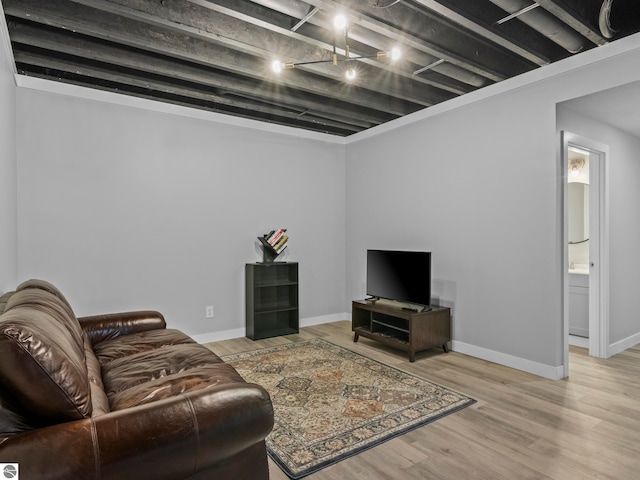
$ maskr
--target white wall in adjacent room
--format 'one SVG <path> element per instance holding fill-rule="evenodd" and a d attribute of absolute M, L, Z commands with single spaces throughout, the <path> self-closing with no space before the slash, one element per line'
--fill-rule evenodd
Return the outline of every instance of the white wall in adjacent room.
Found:
<path fill-rule="evenodd" d="M 9 41 L 4 16 L 0 20 L 0 226 L 0 293 L 14 289 L 17 281 L 17 202 L 16 167 L 16 130 L 15 126 L 16 104 L 16 88 Z M 0 3 L 0 16 L 2 11 Z"/>
<path fill-rule="evenodd" d="M 563 282 L 562 240 L 563 210 L 559 145 L 555 116 L 557 102 L 616 86 L 640 78 L 638 36 L 629 40 L 630 50 L 606 57 L 602 56 L 611 45 L 512 79 L 461 99 L 457 108 L 434 108 L 420 120 L 391 130 L 354 136 L 347 145 L 347 299 L 363 297 L 367 248 L 432 250 L 433 295 L 439 303 L 453 307 L 453 346 L 457 350 L 550 377 L 562 375 L 563 349 L 562 338 Z"/>
<path fill-rule="evenodd" d="M 169 325 L 194 335 L 244 328 L 244 264 L 262 260 L 256 237 L 278 227 L 288 228 L 289 245 L 281 259 L 300 262 L 300 319 L 343 314 L 345 306 L 344 261 L 345 186 L 343 143 L 302 138 L 179 115 L 34 90 L 18 88 L 19 277 L 41 277 L 59 285 L 79 315 L 143 308 L 158 309 L 166 315 Z M 204 319 L 206 305 L 214 305 L 214 319 Z"/>
<path fill-rule="evenodd" d="M 640 281 L 640 220 L 637 213 L 640 208 L 640 138 L 607 124 L 601 119 L 591 118 L 572 110 L 572 102 L 568 101 L 558 106 L 558 130 L 565 130 L 609 146 L 607 173 L 609 232 L 609 306 L 609 341 L 610 347 L 629 338 L 631 344 L 640 342 L 640 319 L 637 314 L 640 309 L 640 297 L 637 292 Z M 606 96 L 599 96 L 594 101 L 606 101 Z M 629 98 L 630 103 L 637 100 Z"/>

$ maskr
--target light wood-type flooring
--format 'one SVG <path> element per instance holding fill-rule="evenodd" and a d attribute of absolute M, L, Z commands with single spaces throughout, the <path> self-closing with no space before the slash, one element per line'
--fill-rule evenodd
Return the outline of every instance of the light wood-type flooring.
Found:
<path fill-rule="evenodd" d="M 354 344 L 350 322 L 343 321 L 300 329 L 300 334 L 255 341 L 244 338 L 207 344 L 215 353 L 223 355 L 319 337 L 387 364 L 463 393 L 477 400 L 476 404 L 340 462 L 305 478 L 313 480 L 461 479 L 513 480 L 528 479 L 547 479 L 564 480 L 585 479 L 640 480 L 640 345 L 605 360 L 589 357 L 586 349 L 570 347 L 570 377 L 559 381 L 549 380 L 454 352 L 444 353 L 440 348 L 418 353 L 414 364 L 409 362 L 406 354 L 364 338 Z M 271 480 L 287 480 L 287 476 L 269 459 Z"/>

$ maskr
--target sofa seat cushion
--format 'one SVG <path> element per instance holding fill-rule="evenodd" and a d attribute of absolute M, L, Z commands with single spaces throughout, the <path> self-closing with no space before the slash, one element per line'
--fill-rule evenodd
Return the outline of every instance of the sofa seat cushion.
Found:
<path fill-rule="evenodd" d="M 146 351 L 152 351 L 158 348 L 165 346 L 188 344 L 195 344 L 195 341 L 185 334 L 178 330 L 170 329 L 156 329 L 136 333 L 128 335 L 124 335 L 102 341 L 93 345 L 93 349 L 100 363 L 103 367 L 109 363 L 118 359 L 126 357 L 130 357 L 135 354 Z"/>
<path fill-rule="evenodd" d="M 121 357 L 102 366 L 102 375 L 106 393 L 112 410 L 118 410 L 144 404 L 185 393 L 227 383 L 245 383 L 232 366 L 223 363 L 211 350 L 196 343 L 189 344 L 166 345 L 153 350 L 145 350 L 125 357 Z"/>
<path fill-rule="evenodd" d="M 189 370 L 161 377 L 119 392 L 109 396 L 112 410 L 119 410 L 146 404 L 160 400 L 175 397 L 179 395 L 214 387 L 219 385 L 244 383 L 243 379 L 231 366 L 224 363 L 219 363 L 193 368 Z"/>

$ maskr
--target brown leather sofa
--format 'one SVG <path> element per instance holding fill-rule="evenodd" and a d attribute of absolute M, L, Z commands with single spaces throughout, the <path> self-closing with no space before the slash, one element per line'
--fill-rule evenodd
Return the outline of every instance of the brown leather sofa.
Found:
<path fill-rule="evenodd" d="M 40 280 L 30 280 L 0 298 L 0 463 L 18 463 L 20 480 L 61 479 L 236 479 L 240 480 L 269 479 L 264 438 L 273 427 L 273 409 L 268 393 L 260 386 L 246 383 L 230 365 L 180 331 L 168 329 L 160 312 L 146 311 L 76 318 L 67 300 L 55 286 Z"/>

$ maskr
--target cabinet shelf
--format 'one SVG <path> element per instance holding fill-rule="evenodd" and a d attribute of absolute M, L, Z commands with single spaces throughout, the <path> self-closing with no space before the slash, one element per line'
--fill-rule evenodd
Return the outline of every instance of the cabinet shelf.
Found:
<path fill-rule="evenodd" d="M 254 311 L 255 314 L 262 314 L 280 312 L 293 311 L 297 311 L 299 307 L 292 307 L 294 306 L 288 307 L 278 307 L 274 306 L 272 307 L 256 308 Z"/>
<path fill-rule="evenodd" d="M 296 281 L 280 282 L 282 281 L 269 281 L 267 282 L 261 283 L 257 283 L 253 286 L 256 288 L 264 288 L 278 286 L 285 286 L 298 285 L 298 282 Z"/>
<path fill-rule="evenodd" d="M 299 333 L 297 328 L 289 327 L 278 328 L 271 329 L 269 332 L 269 335 L 264 337 L 258 337 L 261 338 L 268 338 L 277 336 L 281 336 L 295 334 Z"/>
<path fill-rule="evenodd" d="M 297 333 L 299 329 L 298 280 L 298 264 L 294 262 L 267 262 L 263 263 L 245 264 L 246 312 L 246 336 L 253 340 Z"/>

